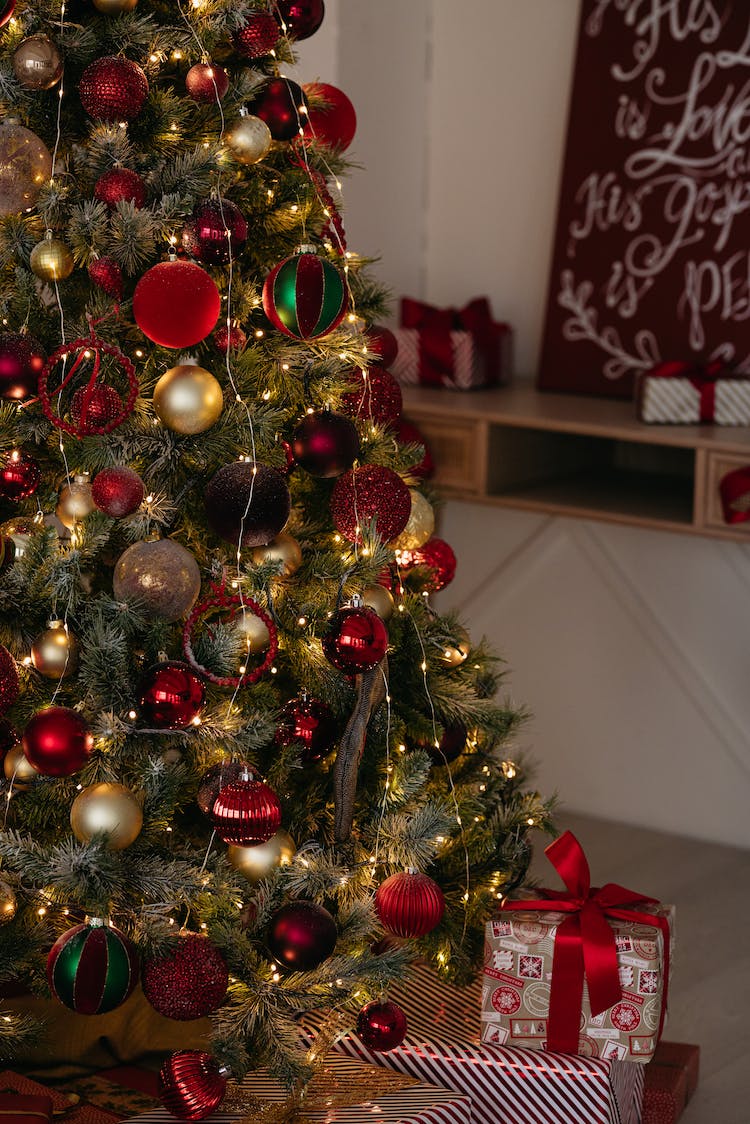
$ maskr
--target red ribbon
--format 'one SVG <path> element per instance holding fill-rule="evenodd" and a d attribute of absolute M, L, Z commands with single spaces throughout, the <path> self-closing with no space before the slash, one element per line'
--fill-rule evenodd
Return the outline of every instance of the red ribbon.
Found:
<path fill-rule="evenodd" d="M 501 340 L 509 330 L 508 326 L 493 321 L 487 298 L 475 298 L 462 309 L 448 308 L 441 309 L 409 298 L 401 298 L 401 327 L 420 331 L 420 382 L 438 386 L 455 382 L 455 364 L 451 332 L 461 330 L 470 332 L 485 367 L 485 385 L 498 383 L 501 373 Z"/>
<path fill-rule="evenodd" d="M 716 360 L 704 365 L 677 360 L 662 362 L 647 372 L 647 377 L 687 378 L 700 395 L 699 409 L 700 413 L 699 419 L 701 423 L 709 423 L 714 421 L 715 413 L 715 395 L 716 383 L 719 378 L 736 378 L 736 373 L 728 371 L 720 361 Z"/>
<path fill-rule="evenodd" d="M 737 524 L 750 520 L 750 465 L 726 473 L 721 479 L 719 486 L 724 521 L 728 524 Z"/>
<path fill-rule="evenodd" d="M 568 888 L 566 892 L 544 889 L 545 899 L 503 902 L 501 909 L 511 911 L 557 911 L 571 914 L 557 927 L 554 946 L 547 1034 L 547 1050 L 577 1054 L 584 976 L 587 982 L 592 1016 L 604 1012 L 622 999 L 622 988 L 619 977 L 615 933 L 606 918 L 632 921 L 660 929 L 664 938 L 664 985 L 657 1041 L 661 1034 L 666 1012 L 667 987 L 669 978 L 670 930 L 667 919 L 650 913 L 636 912 L 633 907 L 644 904 L 658 904 L 658 900 L 610 882 L 601 888 L 591 887 L 589 865 L 580 843 L 570 831 L 566 831 L 544 851 Z"/>

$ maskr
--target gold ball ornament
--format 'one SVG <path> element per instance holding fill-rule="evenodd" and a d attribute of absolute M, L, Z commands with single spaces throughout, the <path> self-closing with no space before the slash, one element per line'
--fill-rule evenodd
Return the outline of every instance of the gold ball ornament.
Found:
<path fill-rule="evenodd" d="M 244 846 L 228 845 L 227 858 L 230 863 L 250 884 L 255 885 L 263 879 L 270 876 L 277 867 L 290 863 L 296 851 L 295 840 L 281 828 L 267 842 L 252 846 Z"/>
<path fill-rule="evenodd" d="M 17 516 L 0 524 L 0 533 L 5 537 L 12 539 L 14 548 L 14 559 L 18 560 L 25 555 L 29 541 L 35 530 L 39 529 L 32 519 L 24 516 Z"/>
<path fill-rule="evenodd" d="M 166 427 L 177 433 L 187 435 L 201 433 L 213 426 L 220 416 L 223 408 L 223 393 L 220 383 L 210 372 L 194 363 L 184 363 L 171 368 L 160 377 L 154 389 L 153 406 L 155 414 Z"/>
<path fill-rule="evenodd" d="M 362 598 L 365 605 L 373 609 L 383 621 L 389 621 L 395 610 L 395 602 L 389 590 L 383 586 L 377 584 L 365 588 L 362 593 Z"/>
<path fill-rule="evenodd" d="M 433 534 L 435 526 L 435 517 L 433 508 L 425 497 L 417 489 L 410 489 L 411 499 L 411 510 L 406 526 L 399 536 L 390 544 L 393 549 L 404 550 L 416 550 L 425 544 Z"/>
<path fill-rule="evenodd" d="M 271 133 L 265 122 L 256 116 L 245 113 L 229 125 L 224 134 L 224 142 L 236 161 L 245 165 L 252 165 L 263 159 L 267 154 L 270 148 L 272 140 Z"/>
<path fill-rule="evenodd" d="M 0 925 L 4 924 L 10 921 L 15 917 L 17 910 L 17 901 L 16 896 L 11 886 L 5 881 L 0 879 Z"/>
<path fill-rule="evenodd" d="M 236 617 L 234 623 L 241 655 L 256 654 L 266 651 L 270 643 L 270 634 L 264 621 L 252 613 L 251 609 L 243 610 Z"/>
<path fill-rule="evenodd" d="M 253 564 L 260 565 L 264 563 L 273 562 L 282 564 L 281 577 L 290 577 L 298 570 L 302 562 L 302 552 L 298 542 L 289 534 L 282 532 L 273 539 L 266 545 L 259 546 L 252 549 L 251 557 Z"/>
<path fill-rule="evenodd" d="M 171 539 L 151 539 L 128 546 L 116 564 L 113 576 L 114 597 L 119 601 L 135 600 L 139 602 L 146 613 L 153 613 L 165 620 L 176 621 L 185 616 L 193 606 L 200 592 L 200 570 L 194 557 L 185 547 Z"/>
<path fill-rule="evenodd" d="M 33 643 L 31 649 L 31 660 L 34 667 L 40 674 L 49 679 L 59 680 L 75 673 L 78 663 L 78 643 L 70 633 L 62 620 L 53 619 L 47 622 L 47 627 Z"/>
<path fill-rule="evenodd" d="M 143 823 L 143 816 L 139 799 L 123 784 L 102 782 L 85 787 L 73 801 L 70 814 L 71 829 L 79 842 L 88 843 L 97 835 L 107 833 L 107 845 L 110 850 L 121 850 L 131 845 L 140 833 Z"/>
<path fill-rule="evenodd" d="M 52 173 L 52 157 L 45 144 L 33 133 L 24 127 L 14 118 L 7 118 L 0 125 L 0 216 L 16 214 L 32 209 L 44 184 L 48 182 Z"/>
<path fill-rule="evenodd" d="M 20 740 L 8 750 L 3 760 L 3 769 L 6 779 L 12 783 L 14 788 L 22 791 L 30 787 L 40 774 L 28 760 L 24 753 Z"/>
<path fill-rule="evenodd" d="M 131 11 L 136 7 L 138 0 L 93 0 L 93 4 L 96 9 L 103 14 L 108 15 L 117 15 Z"/>
<path fill-rule="evenodd" d="M 446 666 L 453 667 L 458 666 L 465 662 L 469 655 L 471 647 L 471 639 L 464 629 L 457 629 L 449 642 L 445 644 L 441 650 L 439 657 L 440 662 Z"/>
<path fill-rule="evenodd" d="M 61 240 L 54 238 L 49 231 L 44 239 L 35 245 L 30 254 L 30 266 L 33 273 L 43 281 L 59 281 L 69 277 L 75 267 L 72 253 L 68 246 Z"/>
<path fill-rule="evenodd" d="M 46 34 L 37 34 L 24 39 L 15 50 L 12 57 L 12 64 L 15 76 L 23 87 L 30 90 L 48 90 L 61 80 L 63 72 L 63 61 L 61 53 L 56 44 Z"/>
<path fill-rule="evenodd" d="M 92 495 L 90 477 L 88 473 L 75 474 L 70 484 L 65 484 L 59 492 L 58 501 L 55 511 L 56 516 L 68 529 L 72 529 L 77 523 L 96 510 Z"/>

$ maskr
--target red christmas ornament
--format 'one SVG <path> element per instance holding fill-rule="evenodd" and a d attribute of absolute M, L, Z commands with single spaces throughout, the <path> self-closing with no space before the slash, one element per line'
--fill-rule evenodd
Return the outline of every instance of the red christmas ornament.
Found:
<path fill-rule="evenodd" d="M 220 469 L 214 474 L 205 491 L 206 517 L 209 525 L 217 535 L 234 546 L 253 547 L 267 544 L 283 529 L 289 517 L 291 506 L 290 492 L 284 476 L 277 470 L 259 463 L 237 461 Z"/>
<path fill-rule="evenodd" d="M 439 740 L 439 744 L 436 748 L 433 740 L 428 739 L 416 743 L 419 748 L 426 750 L 436 765 L 441 766 L 454 761 L 463 753 L 466 747 L 467 735 L 467 729 L 459 724 L 453 724 L 445 727 Z"/>
<path fill-rule="evenodd" d="M 432 931 L 442 920 L 445 909 L 445 901 L 441 888 L 430 878 L 414 869 L 393 874 L 379 886 L 375 896 L 375 908 L 382 925 L 393 935 L 404 938 L 420 937 Z"/>
<path fill-rule="evenodd" d="M 408 551 L 397 551 L 397 560 L 402 577 L 407 576 L 409 571 L 416 567 L 426 567 L 434 572 L 428 583 L 431 589 L 436 592 L 446 587 L 453 579 L 455 575 L 457 562 L 455 554 L 449 544 L 440 538 L 431 538 L 424 546 L 416 550 Z"/>
<path fill-rule="evenodd" d="M 349 147 L 355 135 L 357 122 L 355 109 L 347 95 L 337 87 L 326 83 L 311 83 L 303 86 L 303 91 L 309 100 L 317 100 L 324 104 L 317 106 L 311 104 L 303 127 L 305 136 L 311 138 L 328 147 L 344 151 Z"/>
<path fill-rule="evenodd" d="M 233 323 L 228 329 L 225 324 L 215 330 L 212 336 L 212 341 L 220 352 L 225 355 L 228 350 L 233 350 L 240 351 L 244 349 L 247 343 L 247 336 L 244 330 L 237 324 Z"/>
<path fill-rule="evenodd" d="M 286 746 L 298 741 L 303 743 L 301 758 L 303 765 L 315 763 L 327 755 L 333 747 L 337 734 L 337 725 L 330 707 L 320 700 L 309 697 L 303 692 L 299 697 L 291 699 L 282 709 L 275 737 L 276 745 Z"/>
<path fill-rule="evenodd" d="M 211 819 L 217 833 L 224 842 L 241 846 L 251 846 L 267 842 L 275 833 L 281 825 L 281 807 L 276 793 L 261 781 L 242 778 L 221 788 L 211 810 Z"/>
<path fill-rule="evenodd" d="M 361 541 L 362 531 L 373 519 L 377 519 L 376 530 L 382 541 L 388 542 L 396 538 L 405 529 L 411 510 L 411 495 L 407 486 L 398 474 L 386 466 L 366 465 L 349 471 L 340 476 L 334 486 L 330 502 L 331 513 L 336 530 L 352 543 Z"/>
<path fill-rule="evenodd" d="M 325 12 L 324 0 L 277 0 L 274 7 L 282 24 L 282 29 L 288 37 L 298 40 L 303 40 L 313 35 L 321 26 Z"/>
<path fill-rule="evenodd" d="M 409 469 L 411 474 L 424 479 L 430 478 L 434 472 L 434 462 L 424 437 L 418 428 L 410 422 L 399 418 L 395 427 L 399 442 L 403 444 L 421 444 L 424 449 L 424 454 L 420 462 Z"/>
<path fill-rule="evenodd" d="M 9 500 L 16 502 L 31 496 L 37 489 L 41 480 L 41 471 L 35 459 L 17 449 L 13 449 L 3 457 L 0 467 L 0 497 Z"/>
<path fill-rule="evenodd" d="M 341 408 L 350 416 L 382 425 L 392 424 L 397 421 L 401 413 L 403 402 L 400 385 L 388 371 L 382 368 L 374 367 L 357 373 L 354 377 L 356 389 L 344 395 Z"/>
<path fill-rule="evenodd" d="M 360 1011 L 357 1022 L 357 1033 L 365 1046 L 376 1052 L 386 1052 L 402 1045 L 407 1033 L 407 1017 L 401 1007 L 390 1001 L 379 1002 L 374 1001 L 369 1003 Z"/>
<path fill-rule="evenodd" d="M 373 325 L 365 331 L 365 340 L 367 348 L 369 361 L 387 367 L 391 365 L 398 355 L 398 342 L 394 332 L 383 326 Z"/>
<path fill-rule="evenodd" d="M 245 247 L 248 229 L 246 220 L 237 206 L 227 199 L 218 198 L 201 201 L 194 208 L 192 218 L 186 222 L 182 232 L 182 247 L 188 254 L 207 264 L 222 265 L 239 256 Z"/>
<path fill-rule="evenodd" d="M 184 1021 L 205 1017 L 219 1008 L 224 1000 L 228 985 L 228 971 L 226 963 L 218 949 L 207 937 L 191 934 L 179 937 L 176 947 L 167 956 L 144 961 L 141 973 L 142 986 L 146 999 L 157 1012 L 170 1019 Z"/>
<path fill-rule="evenodd" d="M 183 652 L 189 665 L 204 678 L 219 686 L 235 688 L 249 685 L 257 681 L 271 666 L 278 650 L 278 632 L 270 616 L 262 610 L 258 604 L 249 598 L 227 592 L 225 586 L 213 584 L 209 595 L 197 603 L 186 620 L 183 633 Z M 196 626 L 217 613 L 225 613 L 229 622 L 239 614 L 250 613 L 260 618 L 269 634 L 269 642 L 263 661 L 255 668 L 245 667 L 238 676 L 220 676 L 200 664 L 197 660 L 193 645 L 193 634 Z"/>
<path fill-rule="evenodd" d="M 144 719 L 149 725 L 161 729 L 183 729 L 189 726 L 199 714 L 205 702 L 205 688 L 194 672 L 187 664 L 177 661 L 165 661 L 149 670 L 141 682 L 139 702 Z"/>
<path fill-rule="evenodd" d="M 44 414 L 56 427 L 76 437 L 92 434 L 104 434 L 110 432 L 124 421 L 132 411 L 139 391 L 139 385 L 134 366 L 122 351 L 98 338 L 92 328 L 90 335 L 61 346 L 47 360 L 39 379 L 39 397 Z M 110 412 L 114 406 L 114 397 L 103 388 L 113 389 L 103 379 L 115 377 L 126 386 L 121 396 L 116 390 L 120 404 L 119 411 L 99 426 L 94 418 Z M 77 401 L 75 408 L 79 418 L 78 424 L 73 415 L 73 405 L 77 391 L 73 391 L 70 403 L 71 420 L 65 420 L 64 391 L 69 393 L 73 379 L 84 381 L 83 394 Z M 52 377 L 59 363 L 63 363 L 63 379 L 56 389 L 49 388 Z M 58 398 L 57 407 L 52 406 L 52 398 Z"/>
<path fill-rule="evenodd" d="M 323 652 L 330 663 L 339 670 L 351 674 L 356 674 L 376 667 L 386 654 L 389 639 L 385 624 L 375 611 L 369 607 L 356 602 L 335 612 L 322 639 Z"/>
<path fill-rule="evenodd" d="M 185 77 L 186 92 L 195 102 L 200 104 L 215 103 L 222 100 L 229 88 L 229 77 L 223 68 L 212 63 L 199 63 L 192 66 L 188 71 Z"/>
<path fill-rule="evenodd" d="M 215 802 L 221 789 L 239 780 L 246 772 L 252 776 L 252 771 L 245 763 L 225 760 L 210 767 L 204 775 L 197 792 L 196 799 L 199 807 L 204 815 L 210 816 Z"/>
<path fill-rule="evenodd" d="M 93 749 L 93 738 L 85 721 L 77 711 L 65 707 L 53 706 L 37 712 L 27 724 L 22 737 L 23 750 L 28 761 L 41 773 L 48 776 L 68 776 L 76 772 L 85 764 Z"/>
<path fill-rule="evenodd" d="M 221 298 L 215 283 L 208 273 L 194 262 L 171 260 L 155 265 L 143 275 L 136 286 L 133 297 L 133 315 L 141 331 L 151 340 L 161 346 L 174 349 L 189 347 L 202 341 L 215 327 L 221 308 Z"/>
<path fill-rule="evenodd" d="M 289 78 L 272 78 L 263 87 L 257 96 L 248 107 L 251 114 L 258 117 L 266 123 L 273 139 L 279 141 L 288 141 L 298 136 L 305 118 L 305 114 L 300 112 L 301 107 L 307 108 L 307 102 L 301 87 Z"/>
<path fill-rule="evenodd" d="M 29 397 L 36 393 L 38 381 L 46 359 L 46 355 L 40 343 L 31 336 L 24 333 L 6 332 L 0 334 L 0 398 L 21 400 Z"/>
<path fill-rule="evenodd" d="M 120 930 L 97 919 L 93 919 L 88 923 L 79 924 L 68 930 L 59 937 L 50 951 L 47 961 L 47 979 L 53 994 L 64 1005 L 80 1014 L 93 1015 L 106 1013 L 121 1005 L 133 991 L 138 981 L 139 966 L 137 953 L 132 943 Z"/>
<path fill-rule="evenodd" d="M 104 56 L 96 59 L 84 69 L 79 84 L 79 94 L 83 107 L 90 116 L 108 122 L 127 121 L 135 119 L 140 113 L 149 91 L 148 82 L 144 71 L 134 62 L 121 56 Z"/>
<path fill-rule="evenodd" d="M 0 28 L 6 25 L 11 18 L 15 9 L 15 0 L 4 0 L 0 5 Z"/>
<path fill-rule="evenodd" d="M 351 467 L 361 453 L 359 436 L 354 425 L 346 416 L 330 411 L 318 411 L 306 415 L 295 430 L 292 443 L 292 453 L 297 464 L 312 476 L 325 479 L 339 476 Z"/>
<path fill-rule="evenodd" d="M 268 937 L 268 946 L 273 957 L 283 967 L 296 971 L 311 971 L 333 954 L 338 936 L 335 920 L 326 909 L 312 901 L 298 900 L 281 907 L 272 917 Z"/>
<path fill-rule="evenodd" d="M 222 1102 L 226 1091 L 227 1077 L 214 1057 L 206 1052 L 194 1050 L 181 1050 L 173 1053 L 163 1063 L 159 1075 L 159 1096 L 164 1107 L 175 1117 L 185 1120 L 200 1120 L 214 1112 Z"/>
<path fill-rule="evenodd" d="M 122 300 L 123 290 L 123 275 L 120 265 L 111 257 L 102 257 L 90 260 L 87 268 L 90 279 L 95 285 L 108 295 L 118 301 Z"/>
<path fill-rule="evenodd" d="M 246 58 L 254 59 L 266 56 L 273 50 L 279 40 L 279 26 L 273 16 L 268 13 L 257 12 L 248 21 L 233 37 L 233 45 L 238 54 Z"/>
<path fill-rule="evenodd" d="M 71 419 L 81 435 L 100 433 L 113 419 L 122 415 L 123 405 L 121 397 L 114 387 L 103 384 L 90 387 L 82 387 L 75 391 L 71 400 L 70 411 Z"/>
<path fill-rule="evenodd" d="M 120 202 L 132 202 L 137 210 L 145 205 L 147 192 L 145 182 L 139 174 L 127 168 L 114 167 L 100 176 L 95 185 L 94 190 L 94 197 L 112 209 Z"/>
<path fill-rule="evenodd" d="M 92 499 L 98 509 L 113 518 L 122 518 L 133 513 L 143 502 L 145 495 L 145 488 L 139 475 L 131 468 L 124 466 L 117 466 L 98 472 L 91 485 Z"/>
<path fill-rule="evenodd" d="M 17 701 L 19 694 L 19 679 L 15 661 L 8 649 L 0 644 L 0 715 L 5 714 Z"/>
<path fill-rule="evenodd" d="M 332 332 L 341 322 L 348 306 L 348 292 L 342 276 L 334 266 L 306 247 L 304 251 L 289 257 L 277 265 L 265 279 L 262 292 L 263 311 L 276 329 L 293 338 L 304 340 L 314 339 Z"/>

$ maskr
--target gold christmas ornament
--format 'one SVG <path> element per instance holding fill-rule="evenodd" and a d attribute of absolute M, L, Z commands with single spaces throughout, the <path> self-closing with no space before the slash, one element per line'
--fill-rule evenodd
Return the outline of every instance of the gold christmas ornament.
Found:
<path fill-rule="evenodd" d="M 72 252 L 64 242 L 56 238 L 48 231 L 44 239 L 35 245 L 30 254 L 30 266 L 33 273 L 42 280 L 49 281 L 57 281 L 65 279 L 73 272 L 74 264 Z"/>
<path fill-rule="evenodd" d="M 107 847 L 112 850 L 121 850 L 131 845 L 140 833 L 144 821 L 139 799 L 123 784 L 102 782 L 85 787 L 73 801 L 70 814 L 71 829 L 79 842 L 88 843 L 98 834 L 107 833 Z"/>
<path fill-rule="evenodd" d="M 290 835 L 281 828 L 267 842 L 252 846 L 244 846 L 228 845 L 227 858 L 231 865 L 246 878 L 248 882 L 254 885 L 263 879 L 270 876 L 277 867 L 290 863 L 296 851 L 296 844 Z"/>
<path fill-rule="evenodd" d="M 224 141 L 235 160 L 244 165 L 252 165 L 263 159 L 269 151 L 272 140 L 270 131 L 265 122 L 245 111 L 238 119 L 229 125 L 224 134 Z"/>
<path fill-rule="evenodd" d="M 12 782 L 14 788 L 22 791 L 28 788 L 40 776 L 38 772 L 25 756 L 21 742 L 18 742 L 8 750 L 3 760 L 3 768 L 6 779 Z"/>
<path fill-rule="evenodd" d="M 438 657 L 441 663 L 447 666 L 454 667 L 464 663 L 470 653 L 471 645 L 470 637 L 463 629 L 455 630 L 454 635 L 448 643 L 444 645 Z"/>
<path fill-rule="evenodd" d="M 118 601 L 137 600 L 146 613 L 153 613 L 169 621 L 176 621 L 185 616 L 193 606 L 200 591 L 200 571 L 196 560 L 188 550 L 172 539 L 156 538 L 133 544 L 123 553 L 116 564 L 113 576 L 113 592 Z"/>
<path fill-rule="evenodd" d="M 23 516 L 16 516 L 0 524 L 0 533 L 4 536 L 12 539 L 14 546 L 14 556 L 15 560 L 22 558 L 26 552 L 29 540 L 35 529 L 35 525 L 30 518 Z"/>
<path fill-rule="evenodd" d="M 35 34 L 23 40 L 13 53 L 12 62 L 14 73 L 21 85 L 30 90 L 47 90 L 59 82 L 63 72 L 63 61 L 59 48 L 46 34 Z"/>
<path fill-rule="evenodd" d="M 34 667 L 40 674 L 50 679 L 59 680 L 73 674 L 77 670 L 78 658 L 78 644 L 74 637 L 70 634 L 62 620 L 54 619 L 47 622 L 47 627 L 33 643 L 31 649 L 31 660 Z"/>
<path fill-rule="evenodd" d="M 162 375 L 155 386 L 153 398 L 154 412 L 162 423 L 172 431 L 185 435 L 201 433 L 210 428 L 218 420 L 223 408 L 223 395 L 220 383 L 210 372 L 194 363 L 184 363 L 171 368 Z"/>
<path fill-rule="evenodd" d="M 75 474 L 70 484 L 65 484 L 59 492 L 58 501 L 55 511 L 56 516 L 68 529 L 72 529 L 77 523 L 96 510 L 92 495 L 89 473 Z"/>
<path fill-rule="evenodd" d="M 17 909 L 17 901 L 16 896 L 11 886 L 0 878 L 0 925 L 4 924 L 10 921 L 15 917 Z"/>
<path fill-rule="evenodd" d="M 389 621 L 395 610 L 395 602 L 389 590 L 384 586 L 377 584 L 365 588 L 362 594 L 362 598 L 365 605 L 373 609 L 383 621 Z"/>
<path fill-rule="evenodd" d="M 425 497 L 417 489 L 410 489 L 412 503 L 410 515 L 405 528 L 397 538 L 390 544 L 393 549 L 404 550 L 417 550 L 428 541 L 434 532 L 435 522 L 434 510 Z"/>
<path fill-rule="evenodd" d="M 256 654 L 266 651 L 270 643 L 270 635 L 267 627 L 263 620 L 248 610 L 243 610 L 235 617 L 234 625 L 241 651 L 241 655 Z"/>
<path fill-rule="evenodd" d="M 108 15 L 117 15 L 131 11 L 136 7 L 138 0 L 93 0 L 94 7 L 103 14 Z"/>
<path fill-rule="evenodd" d="M 280 576 L 285 577 L 290 577 L 298 570 L 302 562 L 302 551 L 297 541 L 289 534 L 282 532 L 267 544 L 253 548 L 251 555 L 252 562 L 257 565 L 269 562 L 283 563 L 283 567 Z"/>
<path fill-rule="evenodd" d="M 15 214 L 31 210 L 35 204 L 42 186 L 49 181 L 52 173 L 52 157 L 45 144 L 33 133 L 24 127 L 15 118 L 7 118 L 0 125 L 0 216 Z"/>

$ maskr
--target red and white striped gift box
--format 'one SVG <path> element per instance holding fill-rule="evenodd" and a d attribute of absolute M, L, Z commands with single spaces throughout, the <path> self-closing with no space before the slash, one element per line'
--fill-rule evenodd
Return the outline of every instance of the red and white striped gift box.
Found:
<path fill-rule="evenodd" d="M 653 376 L 647 373 L 639 381 L 637 391 L 638 416 L 641 421 L 653 424 L 687 424 L 710 423 L 723 426 L 750 425 L 750 378 L 730 377 L 704 381 L 699 378 Z"/>

